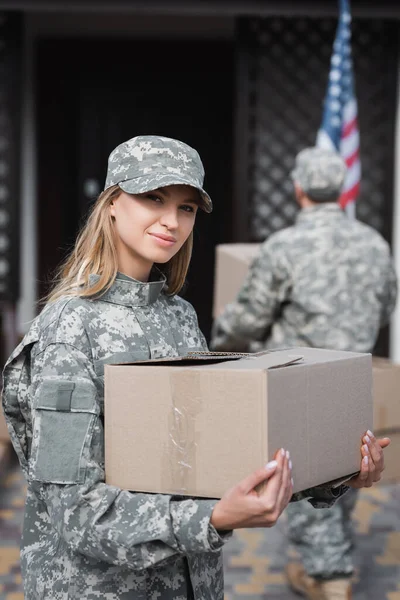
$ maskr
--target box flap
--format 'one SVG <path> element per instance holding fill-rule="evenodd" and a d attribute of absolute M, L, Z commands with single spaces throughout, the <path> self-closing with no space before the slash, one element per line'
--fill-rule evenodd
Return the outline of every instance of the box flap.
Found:
<path fill-rule="evenodd" d="M 144 360 L 132 362 L 124 362 L 112 364 L 107 366 L 139 365 L 143 366 L 147 365 L 152 366 L 195 366 L 197 363 L 203 365 L 216 365 L 227 362 L 242 360 L 252 360 L 264 357 L 262 368 L 267 369 L 279 368 L 299 363 L 303 360 L 303 356 L 301 355 L 284 352 L 266 351 L 255 353 L 218 352 L 204 351 L 193 351 L 184 356 L 170 357 Z"/>
<path fill-rule="evenodd" d="M 265 363 L 264 359 L 264 368 L 270 370 L 268 369 L 280 368 L 294 364 L 300 363 L 304 360 L 304 356 L 302 355 L 283 352 L 269 351 L 265 351 L 263 352 L 259 352 L 249 356 L 249 357 L 254 359 L 268 355 Z"/>
<path fill-rule="evenodd" d="M 268 350 L 259 352 L 253 353 L 206 352 L 205 351 L 189 352 L 187 358 L 194 360 L 201 360 L 214 359 L 218 362 L 223 362 L 229 360 L 247 359 L 252 360 L 262 357 L 267 357 L 266 362 L 264 358 L 263 367 L 269 369 L 283 367 L 303 361 L 303 356 L 298 354 Z"/>
<path fill-rule="evenodd" d="M 143 366 L 147 365 L 160 366 L 176 365 L 177 366 L 193 366 L 197 363 L 206 364 L 215 364 L 227 361 L 232 361 L 241 359 L 245 357 L 250 357 L 252 354 L 229 352 L 217 352 L 198 351 L 194 352 L 190 352 L 186 355 L 182 356 L 168 357 L 151 359 L 129 362 L 121 362 L 113 364 L 107 366 L 139 365 Z"/>

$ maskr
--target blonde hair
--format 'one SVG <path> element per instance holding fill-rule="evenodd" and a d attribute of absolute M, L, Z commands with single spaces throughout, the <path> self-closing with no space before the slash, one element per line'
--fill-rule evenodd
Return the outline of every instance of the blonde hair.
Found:
<path fill-rule="evenodd" d="M 53 302 L 63 296 L 70 296 L 89 297 L 105 293 L 115 281 L 118 270 L 118 262 L 114 238 L 115 234 L 112 218 L 109 209 L 112 202 L 120 195 L 121 191 L 119 187 L 115 185 L 102 192 L 95 203 L 84 226 L 79 234 L 72 252 L 58 270 L 55 277 L 52 290 L 44 300 L 48 302 Z M 164 265 L 157 265 L 161 271 L 165 273 L 167 280 L 167 294 L 171 296 L 177 294 L 184 285 L 191 257 L 193 245 L 193 231 L 179 251 Z M 92 273 L 99 276 L 98 280 L 92 285 L 89 284 L 89 277 Z"/>

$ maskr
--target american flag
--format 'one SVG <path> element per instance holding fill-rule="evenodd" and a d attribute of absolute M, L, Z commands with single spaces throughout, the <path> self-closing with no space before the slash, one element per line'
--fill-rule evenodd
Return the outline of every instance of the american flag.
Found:
<path fill-rule="evenodd" d="M 347 165 L 348 169 L 339 203 L 350 216 L 355 216 L 355 201 L 359 193 L 361 176 L 361 166 L 359 150 L 359 135 L 357 119 L 357 103 L 355 95 L 353 75 L 353 66 L 351 54 L 351 17 L 349 0 L 339 0 L 339 20 L 332 55 L 328 86 L 325 99 L 324 112 L 321 126 L 318 132 L 316 146 L 332 149 L 340 152 Z"/>

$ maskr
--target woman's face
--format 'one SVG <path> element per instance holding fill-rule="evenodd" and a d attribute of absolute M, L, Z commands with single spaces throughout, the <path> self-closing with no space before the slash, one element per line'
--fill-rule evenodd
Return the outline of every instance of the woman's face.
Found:
<path fill-rule="evenodd" d="M 129 276 L 142 281 L 146 281 L 154 263 L 166 263 L 178 252 L 188 238 L 193 229 L 198 205 L 199 194 L 196 189 L 186 185 L 170 185 L 153 191 L 135 195 L 123 192 L 111 203 L 110 212 L 114 222 L 116 237 L 116 247 L 118 258 L 119 270 Z"/>

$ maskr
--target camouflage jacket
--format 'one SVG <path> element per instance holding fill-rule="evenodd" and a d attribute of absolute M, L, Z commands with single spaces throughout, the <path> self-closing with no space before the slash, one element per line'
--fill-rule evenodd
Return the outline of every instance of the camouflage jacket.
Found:
<path fill-rule="evenodd" d="M 251 341 L 250 349 L 307 346 L 368 353 L 373 349 L 380 327 L 387 324 L 396 302 L 397 280 L 387 243 L 374 229 L 347 217 L 337 204 L 330 203 L 304 209 L 299 212 L 295 225 L 271 235 L 261 247 L 260 253 L 253 263 L 235 302 L 229 304 L 214 324 L 211 348 L 219 350 L 240 350 Z"/>
<path fill-rule="evenodd" d="M 180 355 L 207 347 L 192 306 L 177 296 L 169 297 L 163 293 L 164 280 L 142 284 L 119 274 L 112 288 L 98 299 L 64 298 L 46 307 L 35 321 L 27 335 L 8 360 L 4 372 L 3 406 L 14 446 L 28 481 L 27 499 L 21 550 L 21 564 L 26 598 L 30 600 L 95 600 L 106 597 L 110 600 L 183 600 L 190 597 L 199 600 L 223 600 L 223 578 L 221 548 L 231 534 L 217 532 L 209 522 L 216 500 L 197 499 L 129 492 L 104 484 L 103 379 L 104 364 Z M 315 496 L 315 506 L 329 506 L 343 491 L 324 489 L 310 491 L 296 498 Z"/>

